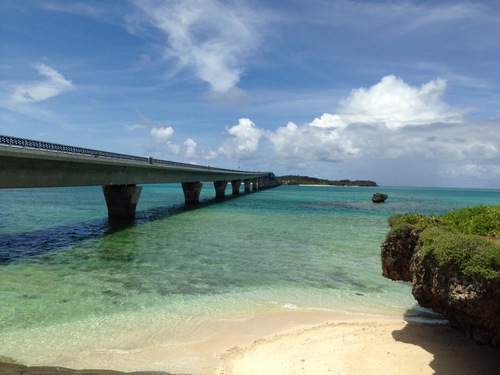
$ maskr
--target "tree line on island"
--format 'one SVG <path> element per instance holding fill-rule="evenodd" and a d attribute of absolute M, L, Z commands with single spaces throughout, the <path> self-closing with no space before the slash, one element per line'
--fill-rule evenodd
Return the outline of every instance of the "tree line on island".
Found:
<path fill-rule="evenodd" d="M 286 175 L 284 176 L 279 176 L 277 177 L 280 182 L 285 185 L 320 185 L 343 186 L 355 186 L 374 187 L 378 186 L 376 182 L 367 180 L 356 180 L 352 181 L 348 179 L 336 180 L 329 180 L 306 176 L 290 175 Z"/>

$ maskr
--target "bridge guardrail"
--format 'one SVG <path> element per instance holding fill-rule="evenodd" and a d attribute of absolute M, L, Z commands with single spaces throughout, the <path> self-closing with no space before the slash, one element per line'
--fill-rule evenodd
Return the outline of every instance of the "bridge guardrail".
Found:
<path fill-rule="evenodd" d="M 204 166 L 157 159 L 150 157 L 143 157 L 91 149 L 65 145 L 41 141 L 27 139 L 8 136 L 0 135 L 0 145 L 31 149 L 44 151 L 57 152 L 76 155 L 98 157 L 143 163 L 148 164 L 157 164 L 194 169 L 202 169 L 210 171 L 236 172 L 241 173 L 254 173 L 252 172 L 220 168 L 215 168 L 208 166 Z"/>

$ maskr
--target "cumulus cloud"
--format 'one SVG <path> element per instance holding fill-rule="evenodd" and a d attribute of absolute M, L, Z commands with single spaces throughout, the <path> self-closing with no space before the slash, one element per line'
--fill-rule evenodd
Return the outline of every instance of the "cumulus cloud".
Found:
<path fill-rule="evenodd" d="M 180 152 L 180 147 L 174 143 L 173 139 L 174 129 L 171 127 L 154 127 L 150 133 L 154 142 L 159 143 L 166 146 L 172 154 L 176 155 Z"/>
<path fill-rule="evenodd" d="M 446 81 L 436 79 L 418 86 L 413 86 L 394 76 L 387 76 L 371 87 L 354 89 L 339 105 L 338 109 L 332 113 L 325 113 L 309 122 L 302 124 L 291 122 L 271 130 L 263 128 L 248 118 L 240 118 L 237 124 L 226 128 L 224 140 L 220 146 L 210 151 L 200 150 L 197 142 L 189 137 L 179 148 L 173 141 L 173 128 L 166 126 L 156 126 L 151 132 L 152 138 L 167 146 L 171 153 L 176 152 L 192 160 L 199 158 L 214 160 L 218 158 L 245 160 L 266 161 L 262 168 L 269 168 L 269 159 L 275 165 L 281 164 L 289 168 L 309 169 L 320 163 L 344 163 L 346 172 L 351 165 L 358 174 L 354 175 L 345 174 L 340 178 L 370 178 L 374 163 L 387 167 L 376 175 L 390 180 L 394 175 L 411 177 L 409 184 L 420 184 L 419 176 L 425 173 L 434 176 L 435 180 L 426 180 L 433 184 L 440 184 L 439 179 L 479 178 L 486 175 L 491 182 L 500 179 L 500 120 L 480 121 L 465 121 L 460 110 L 450 106 L 442 99 L 446 88 Z"/>
<path fill-rule="evenodd" d="M 300 127 L 294 123 L 290 122 L 284 127 L 280 127 L 274 132 L 269 132 L 268 137 L 273 146 L 274 151 L 278 158 L 290 161 L 296 164 L 303 164 L 312 161 L 339 161 L 349 157 L 356 156 L 360 150 L 340 131 L 333 129 L 307 124 Z"/>
<path fill-rule="evenodd" d="M 193 139 L 189 138 L 184 142 L 185 149 L 185 153 L 186 157 L 192 159 L 196 159 L 198 156 L 197 148 L 197 144 Z"/>
<path fill-rule="evenodd" d="M 341 101 L 337 114 L 325 113 L 311 122 L 303 125 L 290 123 L 267 135 L 277 156 L 291 164 L 303 164 L 309 161 L 340 161 L 373 153 L 381 153 L 389 157 L 398 157 L 412 147 L 411 142 L 417 142 L 415 149 L 422 147 L 422 143 L 416 141 L 420 138 L 400 140 L 401 132 L 397 132 L 405 127 L 435 123 L 454 123 L 461 120 L 460 112 L 450 107 L 440 99 L 446 89 L 446 81 L 439 79 L 434 80 L 417 87 L 412 87 L 401 79 L 391 75 L 382 78 L 380 82 L 368 88 L 354 89 L 347 98 Z"/>
<path fill-rule="evenodd" d="M 136 3 L 146 16 L 149 23 L 167 35 L 168 45 L 166 49 L 166 58 L 175 59 L 178 65 L 177 70 L 186 68 L 191 69 L 198 78 L 210 84 L 211 88 L 214 92 L 226 92 L 236 86 L 243 71 L 245 60 L 257 52 L 257 48 L 260 43 L 260 31 L 258 24 L 264 19 L 263 15 L 250 8 L 243 2 L 234 3 L 215 0 L 169 0 L 165 1 L 144 1 Z"/>
<path fill-rule="evenodd" d="M 500 131 L 500 121 L 465 121 L 461 110 L 450 106 L 442 99 L 446 89 L 446 82 L 438 78 L 418 86 L 413 86 L 394 76 L 387 76 L 371 87 L 354 89 L 340 104 L 335 113 L 326 113 L 305 124 L 289 123 L 274 130 L 263 130 L 248 119 L 241 119 L 238 125 L 228 129 L 228 134 L 233 136 L 218 149 L 218 154 L 231 158 L 240 156 L 236 150 L 247 149 L 247 157 L 259 157 L 257 148 L 267 142 L 270 146 L 265 155 L 271 155 L 274 164 L 280 163 L 290 168 L 312 168 L 317 163 L 343 162 L 346 166 L 355 166 L 359 178 L 369 178 L 374 163 L 387 166 L 388 170 L 378 173 L 390 179 L 393 174 L 407 176 L 409 183 L 418 185 L 423 174 L 435 177 L 431 184 L 441 184 L 440 180 L 467 178 L 474 184 L 474 179 L 487 175 L 488 184 L 500 177 Z"/>
<path fill-rule="evenodd" d="M 310 124 L 311 126 L 323 128 L 339 128 L 339 129 L 347 127 L 348 124 L 343 120 L 341 116 L 334 114 L 324 113 L 323 115 L 318 118 L 315 118 Z"/>
<path fill-rule="evenodd" d="M 250 119 L 244 118 L 240 118 L 238 124 L 226 129 L 228 139 L 218 148 L 218 154 L 228 158 L 249 159 L 253 158 L 259 146 L 259 141 L 263 135 L 263 130 L 258 128 Z"/>
<path fill-rule="evenodd" d="M 394 130 L 355 129 L 353 126 L 350 137 L 355 144 L 363 145 L 363 155 L 393 159 L 407 157 L 445 162 L 462 163 L 474 160 L 493 160 L 499 157 L 500 136 L 495 135 L 491 125 L 469 123 L 465 122 L 451 125 L 441 123 L 429 124 L 425 126 L 410 126 Z M 491 133 L 491 137 L 485 137 L 487 133 Z"/>
<path fill-rule="evenodd" d="M 227 139 L 217 150 L 216 154 L 227 158 L 250 159 L 259 157 L 258 149 L 264 143 L 269 144 L 274 160 L 292 167 L 308 166 L 317 161 L 326 162 L 339 162 L 355 158 L 379 156 L 393 158 L 415 155 L 425 158 L 439 157 L 454 158 L 466 158 L 473 154 L 496 155 L 498 151 L 493 144 L 472 139 L 464 134 L 462 142 L 456 140 L 459 133 L 458 126 L 462 118 L 462 112 L 449 106 L 441 99 L 446 89 L 446 82 L 439 78 L 415 87 L 394 76 L 390 75 L 382 78 L 380 82 L 368 88 L 354 89 L 340 104 L 336 113 L 325 113 L 308 123 L 299 125 L 293 122 L 273 130 L 265 130 L 260 128 L 248 118 L 242 118 L 237 125 L 226 129 Z"/>
<path fill-rule="evenodd" d="M 40 102 L 56 96 L 66 91 L 71 90 L 74 88 L 73 84 L 62 75 L 54 69 L 43 63 L 35 64 L 35 67 L 44 79 L 38 81 L 21 83 L 13 85 L 13 91 L 10 97 L 11 101 L 15 103 L 21 103 Z"/>
<path fill-rule="evenodd" d="M 359 123 L 382 124 L 391 129 L 395 129 L 409 125 L 418 125 L 439 122 L 449 123 L 461 121 L 462 113 L 450 107 L 440 99 L 446 88 L 446 81 L 442 79 L 433 80 L 418 87 L 412 87 L 401 79 L 391 75 L 382 78 L 380 82 L 369 88 L 359 88 L 352 91 L 348 98 L 342 101 L 339 111 L 340 118 L 347 123 Z"/>
<path fill-rule="evenodd" d="M 151 130 L 151 134 L 153 138 L 153 141 L 160 143 L 165 143 L 170 141 L 174 133 L 174 131 L 172 127 L 164 127 L 156 128 L 156 127 Z"/>
<path fill-rule="evenodd" d="M 177 156 L 181 156 L 191 160 L 199 158 L 198 145 L 196 141 L 191 138 L 187 138 L 181 145 L 176 143 L 174 139 L 174 129 L 169 126 L 156 126 L 151 129 L 150 133 L 153 143 L 157 145 L 150 150 L 159 157 L 162 157 L 166 153 Z"/>

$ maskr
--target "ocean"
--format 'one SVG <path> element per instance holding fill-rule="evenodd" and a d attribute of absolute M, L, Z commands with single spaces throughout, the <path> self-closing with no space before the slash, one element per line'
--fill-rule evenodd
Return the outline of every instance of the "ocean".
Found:
<path fill-rule="evenodd" d="M 282 186 L 232 197 L 228 188 L 226 200 L 216 202 L 212 183 L 206 183 L 202 191 L 200 205 L 185 208 L 180 184 L 144 185 L 134 222 L 109 222 L 101 187 L 86 187 L 0 190 L 0 359 L 28 364 L 71 364 L 74 357 L 86 358 L 91 365 L 93 357 L 115 355 L 127 362 L 126 355 L 143 352 L 152 347 L 162 348 L 200 340 L 204 326 L 223 320 L 284 311 L 339 311 L 354 315 L 404 316 L 408 319 L 438 321 L 440 317 L 417 306 L 411 294 L 411 285 L 388 280 L 381 276 L 380 247 L 388 230 L 387 217 L 395 213 L 415 212 L 440 214 L 455 209 L 482 204 L 500 204 L 500 190 L 388 187 L 372 187 Z M 376 191 L 390 195 L 385 203 L 373 204 L 370 198 Z M 95 366 L 106 364 L 102 358 Z"/>

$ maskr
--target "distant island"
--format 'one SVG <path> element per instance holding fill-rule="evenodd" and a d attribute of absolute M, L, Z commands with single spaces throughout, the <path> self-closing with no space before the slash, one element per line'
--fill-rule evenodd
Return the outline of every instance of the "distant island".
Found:
<path fill-rule="evenodd" d="M 364 180 L 358 180 L 352 181 L 347 179 L 339 180 L 332 180 L 322 179 L 311 177 L 306 176 L 290 175 L 286 175 L 277 177 L 280 182 L 285 185 L 320 185 L 343 186 L 352 186 L 375 187 L 379 186 L 374 181 Z"/>

